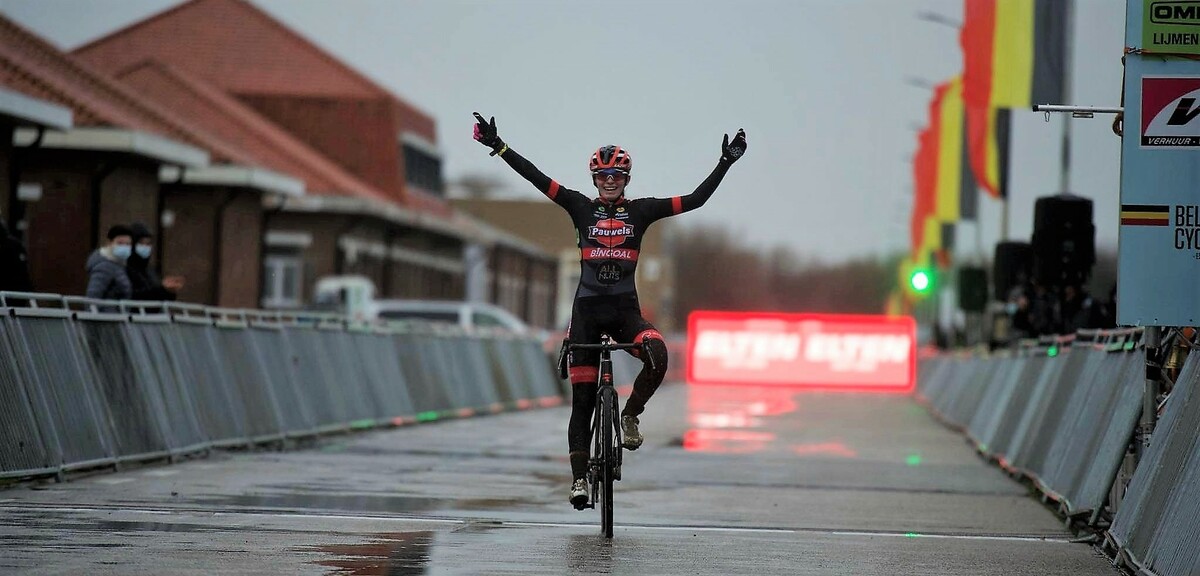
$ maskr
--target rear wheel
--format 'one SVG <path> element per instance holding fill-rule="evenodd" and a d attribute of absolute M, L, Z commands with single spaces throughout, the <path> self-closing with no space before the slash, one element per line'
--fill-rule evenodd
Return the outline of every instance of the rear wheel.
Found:
<path fill-rule="evenodd" d="M 618 449 L 615 444 L 614 419 L 616 396 L 615 390 L 610 386 L 602 387 L 600 400 L 601 412 L 601 442 L 603 453 L 600 460 L 601 464 L 601 500 L 602 532 L 606 538 L 613 538 L 613 481 Z"/>

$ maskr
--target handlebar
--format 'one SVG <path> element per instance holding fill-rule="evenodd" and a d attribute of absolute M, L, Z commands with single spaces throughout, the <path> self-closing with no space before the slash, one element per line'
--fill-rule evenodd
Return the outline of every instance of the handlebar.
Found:
<path fill-rule="evenodd" d="M 644 343 L 633 343 L 629 344 L 615 343 L 589 344 L 575 344 L 565 341 L 567 351 L 576 350 L 618 350 L 641 349 Z"/>
<path fill-rule="evenodd" d="M 561 379 L 568 379 L 568 355 L 573 350 L 598 350 L 603 352 L 615 350 L 641 350 L 651 370 L 656 370 L 656 365 L 653 356 L 648 353 L 644 347 L 649 338 L 645 337 L 642 342 L 634 343 L 618 343 L 608 340 L 598 344 L 581 344 L 571 343 L 568 339 L 564 339 L 560 352 L 558 365 Z"/>

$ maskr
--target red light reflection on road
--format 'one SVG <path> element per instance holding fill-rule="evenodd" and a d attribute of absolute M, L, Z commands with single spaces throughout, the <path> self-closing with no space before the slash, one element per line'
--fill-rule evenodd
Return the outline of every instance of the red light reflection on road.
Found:
<path fill-rule="evenodd" d="M 801 420 L 794 418 L 787 422 L 771 421 L 782 416 L 794 413 L 799 409 L 799 402 L 808 391 L 793 387 L 741 385 L 727 386 L 704 384 L 690 384 L 688 388 L 688 428 L 683 437 L 683 449 L 690 451 L 739 454 L 773 451 L 804 457 L 828 457 L 853 458 L 858 456 L 856 451 L 842 442 L 834 439 L 796 443 L 790 443 L 778 434 L 796 432 L 796 426 L 804 424 Z"/>
<path fill-rule="evenodd" d="M 690 385 L 688 389 L 688 414 L 689 430 L 684 433 L 683 446 L 685 450 L 706 452 L 729 453 L 761 452 L 777 439 L 774 433 L 755 429 L 762 428 L 766 418 L 793 412 L 797 409 L 792 391 L 775 387 Z"/>
<path fill-rule="evenodd" d="M 858 456 L 857 452 L 840 442 L 826 442 L 823 443 L 797 444 L 792 446 L 792 452 L 800 456 L 834 456 L 848 458 L 855 458 Z"/>
<path fill-rule="evenodd" d="M 725 453 L 750 453 L 763 451 L 769 443 L 775 440 L 775 435 L 768 432 L 762 432 L 735 430 L 709 429 L 691 429 L 685 432 L 683 439 L 683 446 L 685 450 L 691 451 Z"/>

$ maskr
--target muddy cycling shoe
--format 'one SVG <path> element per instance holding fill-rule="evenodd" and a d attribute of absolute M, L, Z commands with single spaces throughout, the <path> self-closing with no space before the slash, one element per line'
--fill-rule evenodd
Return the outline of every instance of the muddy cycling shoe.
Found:
<path fill-rule="evenodd" d="M 624 414 L 621 418 L 621 424 L 623 440 L 623 447 L 628 450 L 637 450 L 642 444 L 644 439 L 638 429 L 639 421 L 637 417 Z"/>
<path fill-rule="evenodd" d="M 589 491 L 586 478 L 579 478 L 574 480 L 571 488 L 570 503 L 578 510 L 582 510 L 586 508 L 589 500 Z"/>

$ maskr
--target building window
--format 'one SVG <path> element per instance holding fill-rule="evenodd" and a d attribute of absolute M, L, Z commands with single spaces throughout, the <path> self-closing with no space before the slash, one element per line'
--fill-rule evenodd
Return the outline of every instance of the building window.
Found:
<path fill-rule="evenodd" d="M 407 184 L 435 194 L 440 196 L 444 195 L 444 191 L 442 179 L 440 158 L 430 154 L 408 143 L 403 143 L 403 147 L 405 180 Z"/>
<path fill-rule="evenodd" d="M 262 304 L 263 308 L 299 308 L 302 304 L 303 261 L 298 254 L 267 254 L 264 259 L 264 294 Z"/>

